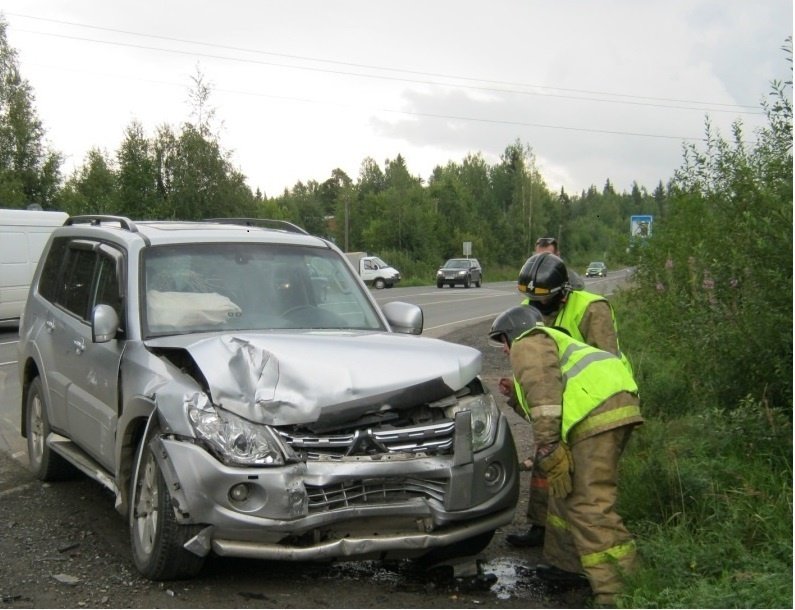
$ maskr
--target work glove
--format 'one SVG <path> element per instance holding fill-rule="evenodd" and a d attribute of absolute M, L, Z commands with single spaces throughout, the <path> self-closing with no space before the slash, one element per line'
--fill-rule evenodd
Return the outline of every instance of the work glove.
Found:
<path fill-rule="evenodd" d="M 547 477 L 550 493 L 553 497 L 564 498 L 572 491 L 572 480 L 571 475 L 574 469 L 573 459 L 570 451 L 566 444 L 560 442 L 552 452 L 539 460 L 539 465 L 541 470 Z"/>

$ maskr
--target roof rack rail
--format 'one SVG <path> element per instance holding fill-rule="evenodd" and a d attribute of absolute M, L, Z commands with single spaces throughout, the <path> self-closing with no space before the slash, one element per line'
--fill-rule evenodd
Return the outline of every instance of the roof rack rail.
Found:
<path fill-rule="evenodd" d="M 310 234 L 306 230 L 288 221 L 276 219 L 248 218 L 209 218 L 203 222 L 213 222 L 225 224 L 235 224 L 285 230 L 290 232 L 299 233 L 307 235 Z"/>
<path fill-rule="evenodd" d="M 124 229 L 131 232 L 139 232 L 134 222 L 127 217 L 108 215 L 79 215 L 69 217 L 65 222 L 65 226 L 80 224 L 89 224 L 93 226 L 100 226 L 103 222 L 107 223 L 114 222 L 118 223 Z"/>

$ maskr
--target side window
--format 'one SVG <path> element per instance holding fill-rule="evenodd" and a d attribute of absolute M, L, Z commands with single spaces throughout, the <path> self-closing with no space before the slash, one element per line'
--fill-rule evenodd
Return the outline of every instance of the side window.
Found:
<path fill-rule="evenodd" d="M 89 311 L 89 305 L 91 301 L 91 287 L 97 255 L 92 249 L 77 248 L 73 246 L 69 248 L 63 278 L 63 289 L 56 302 L 72 313 L 82 319 L 88 319 Z"/>
<path fill-rule="evenodd" d="M 68 242 L 68 238 L 55 238 L 48 252 L 39 281 L 38 290 L 42 297 L 52 302 L 56 302 L 61 286 L 61 270 L 65 260 Z"/>

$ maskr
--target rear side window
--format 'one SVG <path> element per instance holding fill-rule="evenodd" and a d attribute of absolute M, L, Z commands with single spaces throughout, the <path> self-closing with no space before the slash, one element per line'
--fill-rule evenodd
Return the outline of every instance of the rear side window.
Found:
<path fill-rule="evenodd" d="M 38 290 L 42 297 L 52 302 L 56 302 L 60 286 L 61 269 L 65 259 L 68 242 L 68 238 L 57 238 L 54 239 L 43 267 L 41 276 L 39 281 Z"/>
<path fill-rule="evenodd" d="M 39 293 L 47 300 L 58 305 L 83 320 L 88 320 L 94 306 L 101 303 L 109 305 L 115 309 L 123 326 L 125 317 L 120 281 L 117 270 L 117 259 L 121 259 L 122 255 L 118 250 L 95 242 L 65 238 L 56 238 L 46 258 L 39 283 Z"/>

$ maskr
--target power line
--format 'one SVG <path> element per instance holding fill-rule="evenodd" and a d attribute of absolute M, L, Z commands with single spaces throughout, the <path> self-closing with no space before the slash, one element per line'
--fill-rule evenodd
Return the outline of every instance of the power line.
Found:
<path fill-rule="evenodd" d="M 349 76 L 439 86 L 456 87 L 482 91 L 546 97 L 603 103 L 623 104 L 681 110 L 690 110 L 747 114 L 764 114 L 753 106 L 633 95 L 629 94 L 573 89 L 482 79 L 438 73 L 413 71 L 396 68 L 330 60 L 312 57 L 271 52 L 157 35 L 145 34 L 131 31 L 21 14 L 8 13 L 13 16 L 107 32 L 233 51 L 296 60 L 402 74 L 448 79 L 474 83 L 486 83 L 490 85 L 460 84 L 378 74 L 371 74 L 288 64 L 152 46 L 30 30 L 19 30 L 35 34 L 109 45 L 204 57 L 214 59 Z M 525 87 L 551 91 L 564 91 L 586 95 L 569 95 L 529 91 L 514 87 Z M 625 99 L 606 99 L 587 96 L 598 95 Z M 680 106 L 671 104 L 699 104 L 705 107 Z M 723 106 L 723 108 L 707 107 L 708 106 Z M 653 102 L 639 100 L 658 100 Z"/>
<path fill-rule="evenodd" d="M 696 142 L 703 141 L 703 137 L 680 136 L 582 127 L 577 127 L 531 122 L 471 117 L 466 116 L 392 109 L 388 108 L 371 108 L 373 111 L 417 117 L 478 123 L 550 129 L 576 132 L 639 137 Z M 332 105 L 344 108 L 354 108 L 354 105 L 302 97 L 277 95 L 237 89 L 213 88 L 215 92 L 277 100 L 288 102 L 296 102 L 328 106 Z M 172 82 L 153 79 L 135 78 L 136 81 L 169 86 L 181 86 Z M 73 72 L 87 72 L 82 70 L 71 68 L 57 68 Z M 116 78 L 122 78 L 116 74 L 104 74 L 103 77 Z"/>

